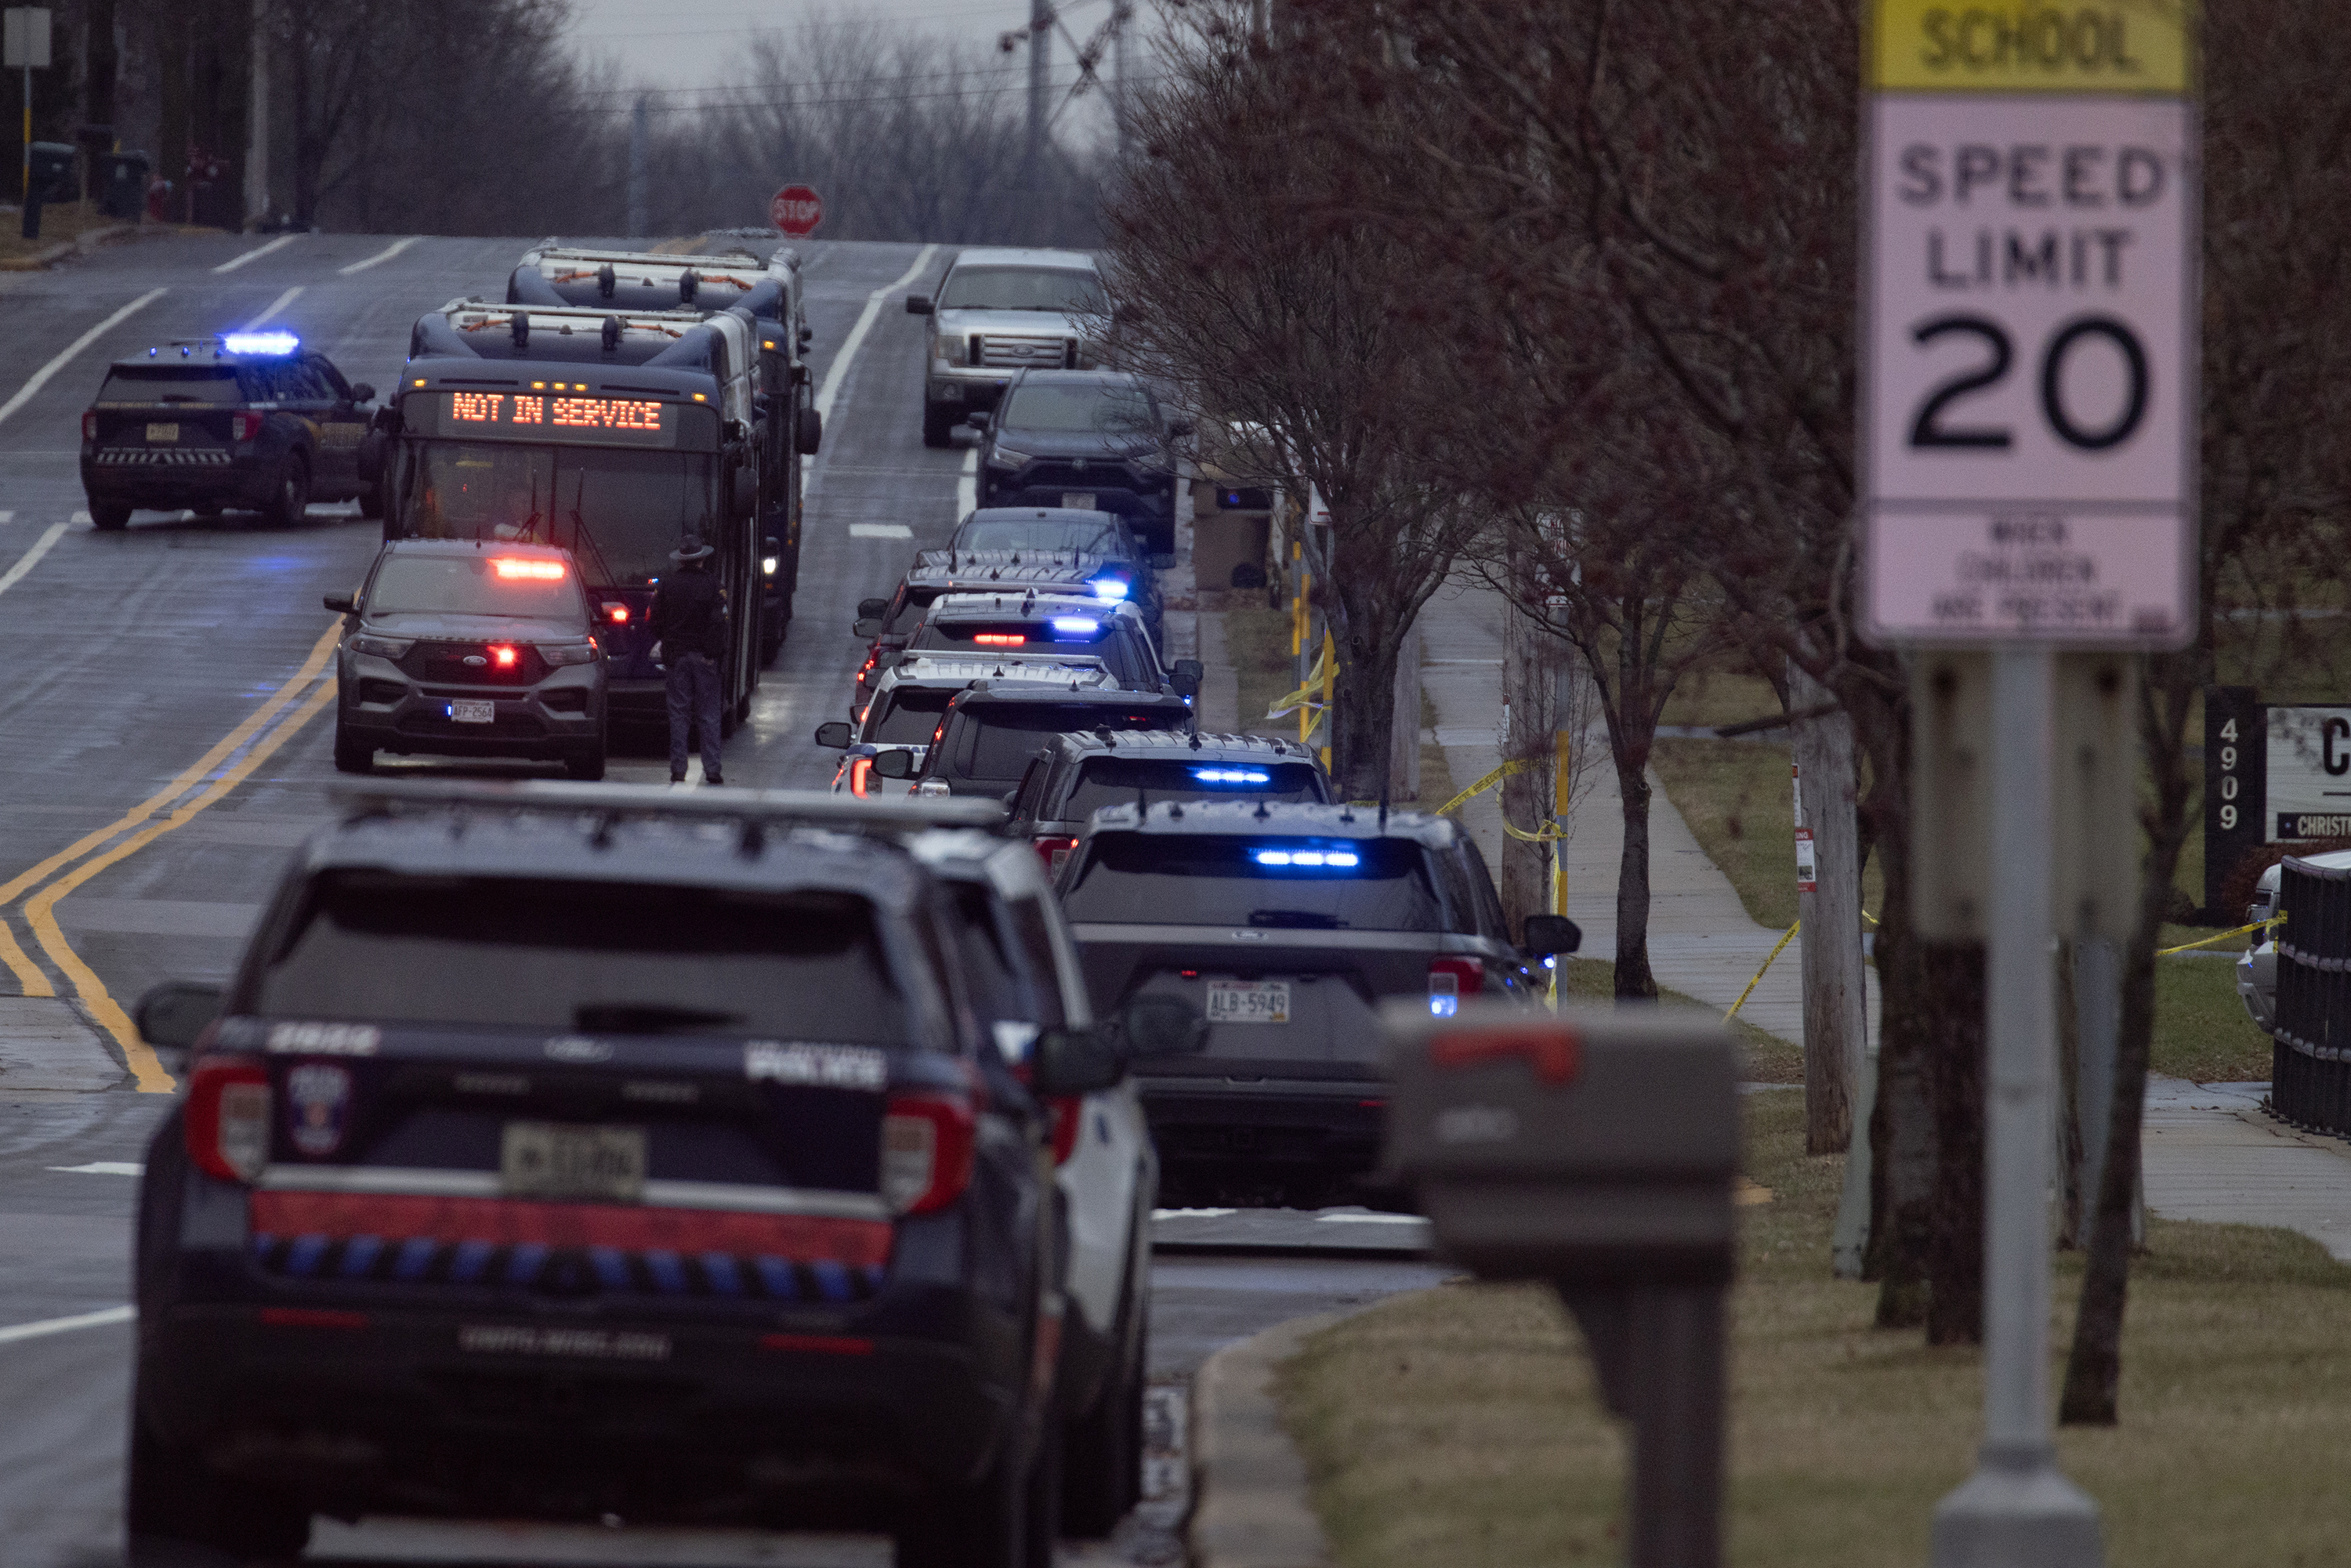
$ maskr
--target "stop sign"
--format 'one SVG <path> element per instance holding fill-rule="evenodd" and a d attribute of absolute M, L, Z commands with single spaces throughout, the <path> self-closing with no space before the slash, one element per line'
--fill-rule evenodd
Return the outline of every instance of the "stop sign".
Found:
<path fill-rule="evenodd" d="M 807 184 L 792 183 L 781 188 L 770 201 L 770 216 L 772 224 L 790 238 L 805 238 L 820 224 L 822 217 L 822 202 L 817 192 Z"/>

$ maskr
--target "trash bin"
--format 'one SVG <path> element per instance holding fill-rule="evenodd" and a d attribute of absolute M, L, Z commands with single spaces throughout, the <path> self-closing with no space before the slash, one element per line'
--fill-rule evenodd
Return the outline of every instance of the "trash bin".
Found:
<path fill-rule="evenodd" d="M 69 143 L 32 142 L 28 150 L 27 187 L 23 206 L 22 236 L 28 240 L 39 238 L 42 204 L 63 194 L 70 195 L 69 183 L 76 151 Z"/>
<path fill-rule="evenodd" d="M 146 209 L 146 198 L 152 163 L 148 155 L 141 152 L 105 152 L 98 157 L 97 181 L 99 203 L 104 215 L 120 221 L 139 222 Z"/>

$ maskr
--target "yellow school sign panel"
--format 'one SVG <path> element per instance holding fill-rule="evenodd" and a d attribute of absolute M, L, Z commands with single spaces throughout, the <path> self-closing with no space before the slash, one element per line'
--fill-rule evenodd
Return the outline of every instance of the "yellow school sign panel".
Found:
<path fill-rule="evenodd" d="M 2037 92 L 2186 96 L 2193 86 L 2195 0 L 2101 0 L 2085 4 L 2053 4 L 2019 0 L 1876 0 L 1869 58 L 1870 86 L 1880 90 L 1945 92 Z"/>

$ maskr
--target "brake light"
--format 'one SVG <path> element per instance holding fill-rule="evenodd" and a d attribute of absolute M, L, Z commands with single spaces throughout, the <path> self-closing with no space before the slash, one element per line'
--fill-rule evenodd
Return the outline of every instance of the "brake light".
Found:
<path fill-rule="evenodd" d="M 232 425 L 234 439 L 240 442 L 249 442 L 260 438 L 265 420 L 261 413 L 250 412 L 236 412 L 232 414 Z"/>
<path fill-rule="evenodd" d="M 861 757 L 851 760 L 851 787 L 852 794 L 858 797 L 865 797 L 869 791 L 869 777 L 872 766 L 872 758 Z"/>
<path fill-rule="evenodd" d="M 495 666 L 500 669 L 511 669 L 517 665 L 518 655 L 517 648 L 511 645 L 493 645 L 488 650 Z"/>
<path fill-rule="evenodd" d="M 1477 995 L 1483 988 L 1483 961 L 1474 956 L 1443 956 L 1432 960 L 1428 972 L 1429 1008 L 1433 1016 L 1446 1018 L 1456 1016 L 1460 998 Z"/>
<path fill-rule="evenodd" d="M 1056 873 L 1077 846 L 1078 840 L 1072 836 L 1039 837 L 1035 841 L 1035 848 L 1050 873 Z"/>
<path fill-rule="evenodd" d="M 1004 633 L 976 633 L 974 639 L 977 644 L 987 646 L 1024 646 L 1027 640 L 1025 634 Z"/>
<path fill-rule="evenodd" d="M 266 1069 L 258 1059 L 243 1055 L 208 1053 L 197 1060 L 191 1079 L 184 1124 L 185 1145 L 192 1162 L 204 1174 L 223 1181 L 251 1182 L 267 1165 L 272 1099 Z"/>
<path fill-rule="evenodd" d="M 1067 1163 L 1074 1150 L 1083 1126 L 1083 1108 L 1081 1096 L 1053 1097 L 1048 1103 L 1051 1117 L 1051 1139 L 1053 1158 L 1057 1166 Z"/>
<path fill-rule="evenodd" d="M 951 1206 L 970 1185 L 976 1141 L 976 1119 L 967 1100 L 945 1092 L 909 1092 L 892 1095 L 882 1126 L 882 1193 L 893 1212 L 907 1215 L 932 1213 Z"/>
<path fill-rule="evenodd" d="M 492 562 L 493 571 L 501 580 L 561 580 L 566 574 L 562 561 L 519 558 L 495 558 Z"/>
<path fill-rule="evenodd" d="M 93 411 L 85 413 L 82 417 L 82 439 L 94 442 L 98 436 L 97 417 Z"/>
<path fill-rule="evenodd" d="M 630 618 L 630 609 L 623 601 L 603 601 L 601 607 L 611 623 L 617 625 L 626 624 Z"/>

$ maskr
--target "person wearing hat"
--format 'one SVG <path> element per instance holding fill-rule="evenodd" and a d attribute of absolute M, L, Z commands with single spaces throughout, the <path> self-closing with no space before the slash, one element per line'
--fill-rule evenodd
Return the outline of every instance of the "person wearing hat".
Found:
<path fill-rule="evenodd" d="M 651 626 L 666 665 L 666 701 L 670 735 L 671 782 L 683 783 L 686 775 L 689 722 L 699 727 L 705 784 L 722 784 L 720 666 L 728 635 L 728 607 L 725 591 L 708 568 L 716 550 L 695 534 L 686 534 L 669 558 L 680 567 L 661 580 L 651 610 Z"/>

